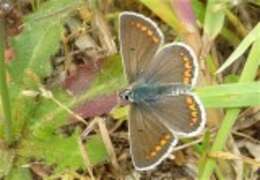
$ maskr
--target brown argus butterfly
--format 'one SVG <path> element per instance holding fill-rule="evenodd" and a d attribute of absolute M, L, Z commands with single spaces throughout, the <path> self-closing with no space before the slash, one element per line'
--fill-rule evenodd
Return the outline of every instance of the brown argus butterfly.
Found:
<path fill-rule="evenodd" d="M 195 84 L 198 76 L 198 62 L 197 58 L 191 47 L 183 43 L 175 42 L 163 46 L 164 37 L 157 25 L 151 20 L 143 15 L 132 12 L 125 12 L 120 14 L 120 37 L 121 53 L 125 72 L 129 83 L 129 87 L 120 93 L 120 97 L 130 103 L 129 124 L 130 151 L 134 165 L 137 170 L 147 170 L 153 168 L 169 155 L 178 141 L 178 137 L 182 136 L 189 137 L 197 135 L 201 132 L 205 125 L 206 120 L 205 109 L 196 95 L 191 91 Z"/>

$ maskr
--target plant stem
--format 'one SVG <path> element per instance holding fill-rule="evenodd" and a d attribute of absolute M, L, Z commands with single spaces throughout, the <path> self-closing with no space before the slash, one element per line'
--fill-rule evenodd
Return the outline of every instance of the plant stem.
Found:
<path fill-rule="evenodd" d="M 235 122 L 240 111 L 240 109 L 238 108 L 231 108 L 233 109 L 228 109 L 223 121 L 218 132 L 215 140 L 211 149 L 211 152 L 221 151 L 223 149 L 227 139 L 231 132 L 232 127 Z M 251 50 L 248 58 L 240 78 L 239 82 L 243 83 L 244 82 L 249 82 L 254 80 L 258 67 L 260 63 L 259 59 L 260 53 L 259 51 L 260 47 L 260 39 L 258 39 L 254 44 Z M 209 158 L 206 162 L 204 168 L 200 177 L 199 180 L 206 180 L 210 179 L 210 177 L 215 168 L 216 164 L 215 160 L 211 158 Z"/>
<path fill-rule="evenodd" d="M 1 102 L 3 107 L 4 117 L 3 119 L 5 132 L 5 137 L 6 141 L 9 145 L 11 144 L 13 139 L 12 126 L 10 102 L 8 89 L 7 84 L 6 72 L 5 63 L 5 58 L 4 54 L 5 48 L 5 22 L 4 18 L 0 18 L 0 86 Z"/>

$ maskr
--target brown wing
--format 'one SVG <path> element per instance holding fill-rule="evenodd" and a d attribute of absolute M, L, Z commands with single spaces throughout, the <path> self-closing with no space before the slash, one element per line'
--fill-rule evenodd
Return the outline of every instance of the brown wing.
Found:
<path fill-rule="evenodd" d="M 158 48 L 163 41 L 163 36 L 161 32 L 155 23 L 151 20 L 143 15 L 132 12 L 125 12 L 120 14 L 120 36 L 121 54 L 123 59 L 125 71 L 127 76 L 127 78 L 130 83 L 136 80 L 142 72 L 146 71 L 147 66 L 155 54 Z"/>
<path fill-rule="evenodd" d="M 196 95 L 192 93 L 182 95 L 174 96 L 162 96 L 156 101 L 149 103 L 149 108 L 155 113 L 162 123 L 163 123 L 168 127 L 173 130 L 176 135 L 189 136 L 194 136 L 201 132 L 205 126 L 206 118 L 205 110 L 202 104 Z"/>
<path fill-rule="evenodd" d="M 173 42 L 175 43 L 168 44 L 161 48 L 154 57 L 151 63 L 145 76 L 146 81 L 153 83 L 167 84 L 168 83 L 179 83 L 194 86 L 196 82 L 198 74 L 198 65 L 197 58 L 191 47 L 183 43 Z"/>
<path fill-rule="evenodd" d="M 171 152 L 173 146 L 177 144 L 177 139 L 167 127 L 159 121 L 159 119 L 144 105 L 139 105 L 133 104 L 130 109 L 129 120 L 130 145 L 131 155 L 132 155 L 132 159 L 137 170 L 146 170 L 151 169 L 157 165 L 168 156 Z"/>

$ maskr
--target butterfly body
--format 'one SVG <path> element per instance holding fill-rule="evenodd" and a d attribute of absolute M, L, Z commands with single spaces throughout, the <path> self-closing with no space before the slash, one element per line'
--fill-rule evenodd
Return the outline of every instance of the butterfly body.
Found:
<path fill-rule="evenodd" d="M 129 101 L 132 103 L 139 103 L 143 102 L 147 103 L 151 103 L 155 101 L 161 97 L 162 96 L 176 96 L 182 94 L 184 94 L 190 90 L 190 86 L 186 86 L 182 84 L 169 84 L 163 85 L 155 84 L 141 83 L 140 83 L 135 85 L 130 89 L 128 88 L 122 92 L 126 92 L 121 95 L 121 97 L 125 100 Z"/>
<path fill-rule="evenodd" d="M 120 25 L 119 30 L 120 38 L 121 54 L 125 72 L 129 85 L 125 90 L 120 93 L 121 98 L 129 102 L 130 106 L 128 126 L 129 130 L 130 151 L 134 165 L 137 170 L 148 170 L 155 167 L 170 154 L 177 143 L 180 136 L 190 137 L 200 134 L 205 125 L 206 119 L 205 109 L 197 96 L 192 91 L 198 78 L 198 62 L 197 57 L 191 47 L 183 43 L 175 42 L 163 45 L 164 37 L 160 30 L 154 22 L 148 18 L 140 14 L 132 12 L 125 12 L 120 14 Z"/>

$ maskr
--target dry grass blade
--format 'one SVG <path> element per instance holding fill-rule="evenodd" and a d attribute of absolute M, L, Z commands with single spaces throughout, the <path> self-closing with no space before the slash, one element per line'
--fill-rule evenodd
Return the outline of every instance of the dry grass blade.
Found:
<path fill-rule="evenodd" d="M 219 159 L 228 160 L 239 160 L 243 161 L 243 162 L 253 166 L 257 168 L 259 168 L 260 166 L 260 162 L 255 160 L 254 159 L 243 156 L 238 156 L 228 152 L 218 151 L 216 152 L 210 152 L 209 155 L 210 157 Z"/>
<path fill-rule="evenodd" d="M 82 132 L 81 136 L 84 140 L 88 135 L 93 129 L 94 127 L 98 122 L 98 119 L 93 119 L 88 125 L 86 129 Z"/>
<path fill-rule="evenodd" d="M 236 180 L 243 180 L 243 175 L 244 163 L 242 161 L 238 160 L 235 160 L 231 163 L 230 163 L 234 170 L 236 175 Z M 230 151 L 236 156 L 240 157 L 241 155 L 240 149 L 239 149 L 238 145 L 232 136 L 230 136 L 230 138 L 228 140 L 227 146 Z"/>
<path fill-rule="evenodd" d="M 78 139 L 78 145 L 79 143 L 81 153 L 84 160 L 85 165 L 91 178 L 91 180 L 95 180 L 95 178 L 93 174 L 92 167 L 90 163 L 89 157 L 87 152 L 82 142 L 81 138 Z"/>
<path fill-rule="evenodd" d="M 113 37 L 111 33 L 108 25 L 102 14 L 99 11 L 95 10 L 95 11 L 92 24 L 93 22 L 94 31 L 96 31 L 99 39 L 101 43 L 102 49 L 104 49 L 106 51 L 106 55 L 112 55 L 118 52 L 117 51 L 116 45 L 114 41 Z"/>
<path fill-rule="evenodd" d="M 105 125 L 104 119 L 103 119 L 99 117 L 96 118 L 97 120 L 100 131 L 101 136 L 105 145 L 110 158 L 113 166 L 117 173 L 118 171 L 119 173 L 119 169 L 120 169 L 118 164 L 116 156 L 112 142 L 110 138 L 109 133 Z"/>

